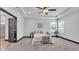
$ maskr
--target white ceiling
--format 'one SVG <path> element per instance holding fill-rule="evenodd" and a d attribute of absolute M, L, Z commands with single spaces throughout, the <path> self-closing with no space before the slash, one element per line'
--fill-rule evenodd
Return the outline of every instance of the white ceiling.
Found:
<path fill-rule="evenodd" d="M 41 10 L 35 7 L 20 7 L 20 8 L 24 14 L 26 18 L 27 17 L 34 17 L 32 18 L 36 17 L 40 18 L 39 17 L 43 18 L 42 17 L 44 18 L 49 17 L 53 17 L 58 16 L 64 13 L 70 9 L 69 7 L 49 7 L 49 9 L 56 9 L 56 11 L 48 11 L 48 15 L 43 14 L 45 13 L 38 14 L 38 12 L 42 11 Z"/>
<path fill-rule="evenodd" d="M 22 16 L 25 18 L 33 18 L 31 19 L 35 18 L 33 19 L 37 18 L 41 19 L 39 18 L 44 19 L 56 19 L 55 15 L 56 16 L 57 14 L 58 17 L 56 18 L 62 17 L 69 14 L 70 13 L 72 13 L 74 11 L 79 10 L 79 8 L 77 7 L 49 7 L 49 9 L 56 9 L 56 11 L 48 11 L 48 15 L 43 14 L 45 13 L 38 14 L 38 12 L 42 11 L 41 10 L 35 7 L 18 7 L 20 8 L 15 8 L 20 15 L 21 13 L 21 17 Z M 3 12 L 2 14 L 4 15 Z M 13 6 L 13 8 L 14 8 L 14 7 Z"/>
<path fill-rule="evenodd" d="M 1 10 L 0 15 L 1 17 L 10 18 L 12 18 L 12 16 L 11 16 L 6 13 L 2 11 Z"/>

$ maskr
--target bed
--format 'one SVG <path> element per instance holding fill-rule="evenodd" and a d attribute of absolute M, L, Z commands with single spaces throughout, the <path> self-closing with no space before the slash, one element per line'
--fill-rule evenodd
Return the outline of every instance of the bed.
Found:
<path fill-rule="evenodd" d="M 52 43 L 52 40 L 50 35 L 44 34 L 34 34 L 34 38 L 32 40 L 32 45 L 38 45 L 45 44 Z"/>

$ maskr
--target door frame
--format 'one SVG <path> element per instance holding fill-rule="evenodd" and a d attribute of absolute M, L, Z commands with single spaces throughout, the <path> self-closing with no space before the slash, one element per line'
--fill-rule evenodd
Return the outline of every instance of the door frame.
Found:
<path fill-rule="evenodd" d="M 0 6 L 0 10 L 13 17 L 14 19 L 15 17 L 16 23 L 17 23 L 17 17 L 6 10 L 1 7 Z M 16 38 L 17 36 L 17 24 L 16 25 Z M 17 42 L 17 37 L 15 41 L 12 42 Z M 9 37 L 9 32 L 8 35 Z M 9 24 L 8 23 L 8 25 L 9 25 Z M 9 28 L 9 27 L 8 26 L 8 28 Z"/>

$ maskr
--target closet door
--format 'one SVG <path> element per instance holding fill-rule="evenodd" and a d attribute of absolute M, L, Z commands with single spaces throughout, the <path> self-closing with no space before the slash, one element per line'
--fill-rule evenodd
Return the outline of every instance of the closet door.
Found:
<path fill-rule="evenodd" d="M 9 41 L 12 42 L 16 42 L 17 40 L 17 27 L 16 23 L 17 23 L 15 18 L 9 18 Z"/>

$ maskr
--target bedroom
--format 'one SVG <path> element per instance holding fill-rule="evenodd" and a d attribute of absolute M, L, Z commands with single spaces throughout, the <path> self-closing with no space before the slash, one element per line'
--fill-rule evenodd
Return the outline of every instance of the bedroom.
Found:
<path fill-rule="evenodd" d="M 15 8 L 9 7 L 4 7 L 2 8 L 8 11 L 14 15 L 17 16 L 17 40 L 19 40 L 19 42 L 17 42 L 14 46 L 14 43 L 11 43 L 13 47 L 10 47 L 6 49 L 6 48 L 3 50 L 47 50 L 45 51 L 50 50 L 48 51 L 53 50 L 60 50 L 58 51 L 63 50 L 79 50 L 78 45 L 79 47 L 79 44 L 75 44 L 78 43 L 79 43 L 79 38 L 78 34 L 79 35 L 78 31 L 79 27 L 78 29 L 78 24 L 79 20 L 77 19 L 79 19 L 78 14 L 79 16 L 79 8 L 75 7 L 77 8 L 71 7 L 46 7 L 48 8 L 41 13 L 38 12 L 42 12 L 40 11 L 42 10 L 37 7 L 13 7 Z M 38 46 L 32 46 L 31 42 L 32 44 L 30 37 L 29 39 L 31 32 L 39 33 L 42 32 L 43 34 L 46 33 L 50 33 L 50 35 L 52 38 L 52 46 L 48 44 L 48 45 L 46 44 L 45 46 L 48 46 L 46 47 L 37 45 Z M 58 36 L 69 39 L 71 40 L 66 42 L 65 41 L 65 40 L 56 37 L 54 36 Z M 47 9 L 56 9 L 56 11 L 47 11 Z M 71 43 L 70 41 L 72 41 L 76 43 Z M 26 44 L 26 47 L 23 45 Z M 23 39 L 21 40 L 18 39 Z M 41 37 L 40 35 L 39 37 Z M 52 37 L 53 35 L 54 37 Z M 65 46 L 67 47 L 64 47 Z M 38 48 L 40 49 L 37 49 Z M 72 49 L 73 48 L 75 49 Z"/>

